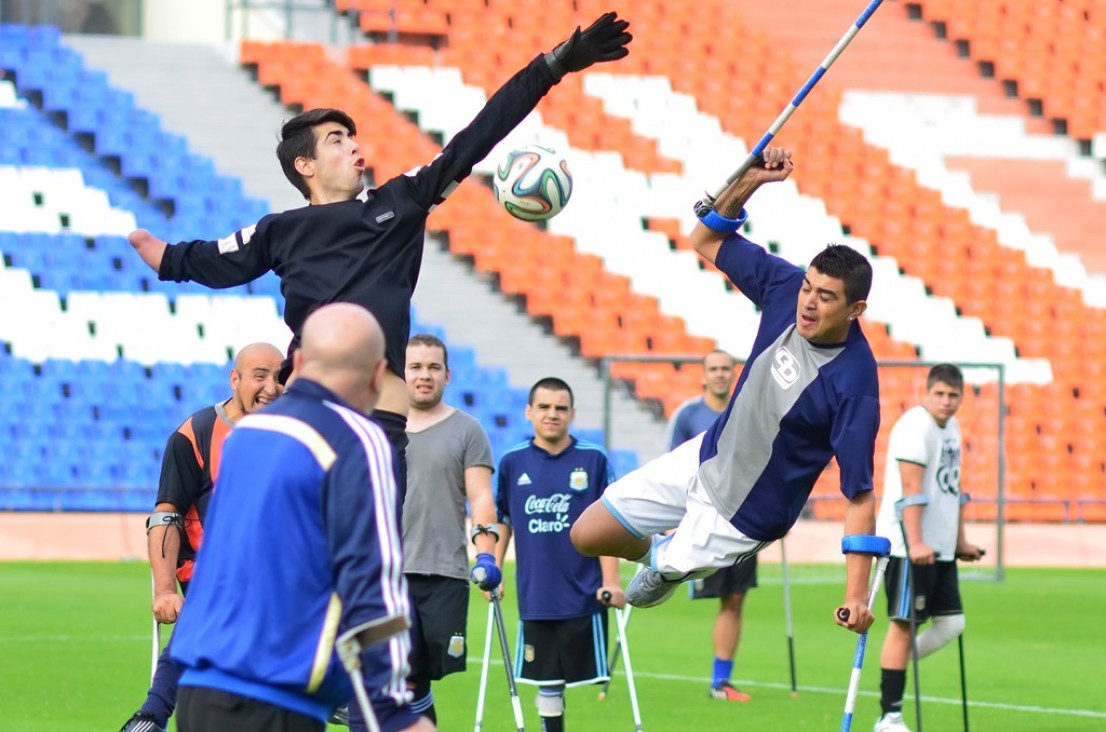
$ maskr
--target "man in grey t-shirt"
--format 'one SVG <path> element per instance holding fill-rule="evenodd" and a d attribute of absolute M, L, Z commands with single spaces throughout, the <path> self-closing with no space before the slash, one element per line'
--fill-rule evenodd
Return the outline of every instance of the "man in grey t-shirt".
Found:
<path fill-rule="evenodd" d="M 436 721 L 430 682 L 465 669 L 467 651 L 465 642 L 469 594 L 468 536 L 465 531 L 466 500 L 472 517 L 473 530 L 471 539 L 478 554 L 477 565 L 491 563 L 492 574 L 500 574 L 493 561 L 497 539 L 496 512 L 491 486 L 493 463 L 488 437 L 477 420 L 441 401 L 449 376 L 447 347 L 436 336 L 420 334 L 411 337 L 407 345 L 405 375 L 411 410 L 407 422 L 408 487 L 403 512 L 404 569 L 411 591 L 415 613 L 408 685 L 414 694 L 413 709 Z"/>

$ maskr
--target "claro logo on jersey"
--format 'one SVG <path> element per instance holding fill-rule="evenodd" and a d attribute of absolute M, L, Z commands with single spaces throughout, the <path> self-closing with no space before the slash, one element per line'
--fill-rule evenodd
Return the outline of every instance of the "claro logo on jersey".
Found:
<path fill-rule="evenodd" d="M 775 353 L 770 371 L 773 378 L 782 389 L 787 390 L 798 381 L 800 374 L 800 363 L 787 348 L 781 346 Z"/>
<path fill-rule="evenodd" d="M 556 493 L 544 498 L 533 495 L 529 496 L 524 503 L 524 512 L 529 518 L 527 526 L 530 534 L 545 533 L 559 533 L 570 529 L 569 513 L 571 496 L 565 493 Z"/>

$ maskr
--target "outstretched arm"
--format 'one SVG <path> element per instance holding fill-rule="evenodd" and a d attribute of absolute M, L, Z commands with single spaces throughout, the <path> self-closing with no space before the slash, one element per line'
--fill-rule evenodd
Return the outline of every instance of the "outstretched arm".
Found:
<path fill-rule="evenodd" d="M 168 246 L 166 242 L 157 238 L 147 230 L 140 229 L 132 232 L 128 236 L 128 241 L 146 264 L 157 274 L 160 270 L 165 252 Z"/>
<path fill-rule="evenodd" d="M 550 52 L 536 58 L 495 92 L 474 119 L 447 144 L 440 155 L 428 165 L 420 169 L 410 178 L 416 200 L 428 210 L 441 203 L 456 185 L 470 174 L 473 166 L 481 160 L 533 110 L 540 100 L 566 73 L 581 71 L 595 64 L 613 61 L 626 56 L 632 36 L 626 32 L 629 22 L 617 19 L 616 13 L 610 12 L 602 16 L 586 30 L 576 29 L 570 38 Z"/>
<path fill-rule="evenodd" d="M 262 275 L 271 268 L 265 222 L 265 218 L 259 223 L 233 233 L 217 241 L 194 241 L 169 244 L 143 229 L 132 231 L 127 240 L 145 263 L 156 272 L 160 280 L 177 282 L 192 281 L 213 288 L 227 288 L 247 283 Z"/>
<path fill-rule="evenodd" d="M 791 151 L 780 148 L 766 148 L 763 154 L 764 161 L 763 166 L 753 166 L 736 179 L 717 199 L 712 213 L 734 222 L 742 218 L 744 206 L 758 188 L 765 183 L 785 180 L 794 168 L 791 158 Z M 696 224 L 690 238 L 691 242 L 697 253 L 713 264 L 722 243 L 726 237 L 734 233 L 735 224 L 726 225 L 724 221 L 714 222 L 709 214 Z"/>

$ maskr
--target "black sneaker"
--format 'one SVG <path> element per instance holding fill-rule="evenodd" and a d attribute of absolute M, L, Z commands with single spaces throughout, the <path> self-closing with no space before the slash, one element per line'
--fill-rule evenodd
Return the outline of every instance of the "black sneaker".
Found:
<path fill-rule="evenodd" d="M 329 716 L 328 723 L 330 724 L 349 727 L 349 706 L 340 706 Z"/>
<path fill-rule="evenodd" d="M 161 727 L 153 717 L 141 712 L 137 712 L 121 728 L 118 732 L 166 732 L 165 728 Z"/>

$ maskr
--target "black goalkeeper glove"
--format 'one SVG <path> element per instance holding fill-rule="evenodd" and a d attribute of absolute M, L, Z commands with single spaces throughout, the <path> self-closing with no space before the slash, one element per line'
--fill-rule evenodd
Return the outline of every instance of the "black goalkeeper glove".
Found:
<path fill-rule="evenodd" d="M 623 20 L 617 20 L 617 13 L 613 11 L 600 16 L 588 29 L 582 31 L 578 26 L 570 38 L 544 56 L 555 78 L 559 81 L 567 72 L 578 72 L 598 63 L 610 62 L 627 56 L 629 52 L 627 47 L 633 36 L 626 32 L 630 22 Z"/>

